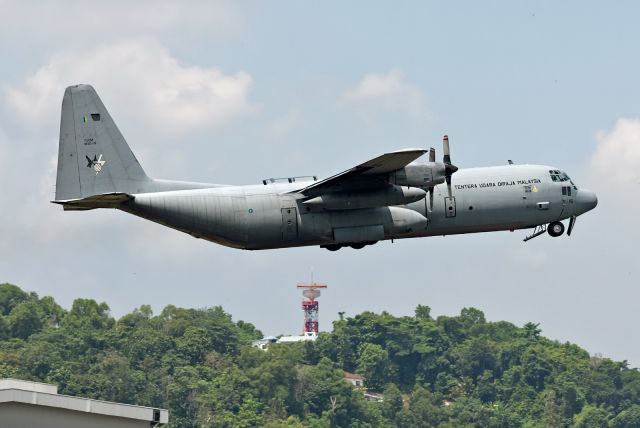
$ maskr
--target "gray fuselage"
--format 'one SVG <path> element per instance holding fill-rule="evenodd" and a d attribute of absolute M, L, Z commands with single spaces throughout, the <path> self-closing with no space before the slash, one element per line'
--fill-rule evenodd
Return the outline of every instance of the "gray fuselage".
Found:
<path fill-rule="evenodd" d="M 132 199 L 118 207 L 124 211 L 185 232 L 193 236 L 231 247 L 253 250 L 316 245 L 326 246 L 376 242 L 382 240 L 529 228 L 579 215 L 595 207 L 596 199 L 592 192 L 577 189 L 571 181 L 553 181 L 550 172 L 556 168 L 536 165 L 507 165 L 493 167 L 461 169 L 452 177 L 452 199 L 447 198 L 446 184 L 434 186 L 434 206 L 430 209 L 428 196 L 407 205 L 346 209 L 329 209 L 307 205 L 303 196 L 295 191 L 301 187 L 300 182 L 288 183 L 269 183 L 265 185 L 230 186 L 134 194 Z"/>

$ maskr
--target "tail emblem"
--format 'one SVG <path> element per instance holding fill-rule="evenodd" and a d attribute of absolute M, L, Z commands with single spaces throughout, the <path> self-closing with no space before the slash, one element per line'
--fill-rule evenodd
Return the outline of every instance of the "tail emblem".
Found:
<path fill-rule="evenodd" d="M 85 156 L 88 162 L 87 167 L 92 168 L 96 172 L 96 176 L 101 171 L 106 162 L 105 160 L 102 160 L 102 153 L 98 156 L 94 155 L 93 159 L 89 158 L 89 156 Z"/>

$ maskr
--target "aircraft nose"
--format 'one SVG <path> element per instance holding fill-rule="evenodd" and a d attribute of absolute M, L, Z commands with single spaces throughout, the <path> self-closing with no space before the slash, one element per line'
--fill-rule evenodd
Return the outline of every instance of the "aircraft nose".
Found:
<path fill-rule="evenodd" d="M 593 209 L 597 206 L 598 200 L 596 195 L 594 192 L 584 189 L 580 189 L 577 194 L 576 203 L 578 210 L 578 215 L 582 214 Z"/>

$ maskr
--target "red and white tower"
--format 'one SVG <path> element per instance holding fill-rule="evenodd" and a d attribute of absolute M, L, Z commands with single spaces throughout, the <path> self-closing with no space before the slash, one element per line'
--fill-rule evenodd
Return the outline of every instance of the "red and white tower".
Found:
<path fill-rule="evenodd" d="M 319 297 L 322 289 L 328 288 L 326 284 L 321 284 L 313 282 L 311 283 L 301 283 L 297 284 L 297 288 L 302 289 L 302 293 L 304 297 L 302 303 L 302 307 L 304 315 L 304 322 L 303 335 L 307 337 L 317 337 L 318 333 L 318 318 L 319 304 L 315 299 Z"/>

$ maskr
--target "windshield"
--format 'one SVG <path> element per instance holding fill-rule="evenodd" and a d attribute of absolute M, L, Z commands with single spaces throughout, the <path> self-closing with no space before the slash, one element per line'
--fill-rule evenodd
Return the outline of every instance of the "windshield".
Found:
<path fill-rule="evenodd" d="M 576 190 L 578 190 L 576 186 L 570 178 L 565 172 L 557 170 L 549 170 L 550 178 L 551 176 L 552 181 L 557 182 L 562 182 L 569 181 L 574 188 Z"/>

